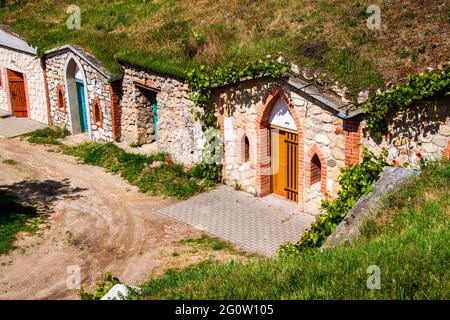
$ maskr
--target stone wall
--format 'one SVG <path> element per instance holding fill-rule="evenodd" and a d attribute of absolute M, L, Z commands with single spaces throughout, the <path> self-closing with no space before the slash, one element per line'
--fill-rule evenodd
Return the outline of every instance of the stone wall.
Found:
<path fill-rule="evenodd" d="M 367 134 L 362 137 L 361 143 L 370 150 L 379 155 L 383 147 L 389 151 L 388 162 L 396 166 L 407 164 L 413 168 L 417 168 L 420 159 L 417 154 L 431 158 L 439 158 L 443 156 L 450 139 L 450 97 L 441 97 L 437 99 L 429 101 L 423 101 L 409 108 L 405 111 L 390 114 L 387 118 L 388 126 L 388 133 L 381 138 L 374 137 Z M 365 125 L 363 121 L 363 133 Z"/>
<path fill-rule="evenodd" d="M 299 139 L 299 173 L 299 207 L 308 213 L 318 214 L 320 210 L 320 204 L 326 193 L 334 196 L 339 189 L 338 180 L 340 168 L 345 166 L 345 137 L 343 131 L 343 120 L 336 117 L 332 111 L 317 105 L 306 96 L 302 96 L 283 82 L 267 79 L 262 79 L 243 83 L 233 88 L 228 88 L 217 93 L 218 98 L 216 102 L 217 108 L 224 118 L 222 122 L 231 124 L 232 130 L 232 138 L 224 140 L 224 176 L 226 183 L 234 186 L 237 185 L 246 191 L 254 194 L 258 194 L 256 169 L 258 165 L 257 148 L 257 134 L 256 121 L 258 113 L 264 107 L 266 98 L 276 88 L 281 89 L 295 110 L 300 120 L 302 135 Z M 322 158 L 322 166 L 326 174 L 326 180 L 322 181 L 324 188 L 319 184 L 311 186 L 307 184 L 307 166 L 311 163 L 307 156 L 312 156 L 318 150 Z M 250 161 L 243 164 L 240 153 L 243 134 L 248 137 L 250 144 Z"/>
<path fill-rule="evenodd" d="M 65 68 L 69 60 L 75 55 L 84 70 L 85 77 L 84 82 L 87 90 L 86 107 L 88 111 L 89 135 L 92 141 L 112 141 L 112 115 L 110 95 L 110 89 L 108 79 L 95 69 L 82 57 L 73 53 L 71 50 L 67 49 L 55 54 L 50 55 L 45 59 L 46 67 L 51 116 L 54 125 L 65 127 L 72 132 L 72 126 L 70 112 L 78 112 L 76 107 L 70 108 L 69 103 L 68 91 L 66 86 L 65 75 L 66 71 Z M 93 123 L 93 103 L 96 98 L 99 100 L 102 114 L 102 123 L 101 127 Z M 57 95 L 57 87 L 60 86 L 64 92 L 66 109 L 58 110 Z"/>
<path fill-rule="evenodd" d="M 336 116 L 334 111 L 323 105 L 318 105 L 306 95 L 293 89 L 282 81 L 265 78 L 244 82 L 236 86 L 217 89 L 215 102 L 224 140 L 224 177 L 227 184 L 241 188 L 250 193 L 261 195 L 268 194 L 257 189 L 261 183 L 258 179 L 258 168 L 262 166 L 258 162 L 258 154 L 262 154 L 258 147 L 257 120 L 275 88 L 281 90 L 298 117 L 301 128 L 299 146 L 299 210 L 315 214 L 320 213 L 321 200 L 327 196 L 334 197 L 340 189 L 339 183 L 340 169 L 350 164 L 359 162 L 361 145 L 378 154 L 385 148 L 389 151 L 388 161 L 395 166 L 410 164 L 412 168 L 417 168 L 419 160 L 418 154 L 423 157 L 439 158 L 450 153 L 450 97 L 443 97 L 430 101 L 424 101 L 406 111 L 393 114 L 387 117 L 389 128 L 388 134 L 379 139 L 364 134 L 366 126 L 362 116 L 344 120 Z M 311 155 L 318 154 L 322 167 L 322 178 L 321 184 L 310 185 Z M 250 162 L 243 161 L 245 136 L 250 144 Z"/>
<path fill-rule="evenodd" d="M 156 98 L 158 109 L 157 134 L 156 141 L 158 150 L 167 152 L 178 162 L 189 166 L 200 160 L 198 144 L 201 139 L 201 125 L 195 120 L 192 112 L 194 105 L 188 97 L 189 93 L 187 85 L 178 79 L 149 72 L 145 70 L 130 66 L 124 66 L 123 91 L 121 117 L 121 134 L 122 140 L 128 143 L 134 142 L 149 143 L 154 139 L 152 108 L 149 99 L 145 97 L 144 93 L 150 91 L 156 92 Z"/>
<path fill-rule="evenodd" d="M 361 233 L 361 227 L 366 219 L 373 218 L 373 214 L 382 207 L 383 201 L 389 193 L 393 192 L 408 180 L 417 175 L 417 171 L 410 170 L 402 168 L 385 167 L 378 180 L 373 185 L 373 190 L 367 195 L 363 195 L 340 223 L 334 232 L 328 238 L 322 247 L 325 248 L 337 246 L 342 244 L 345 242 L 357 239 Z"/>
<path fill-rule="evenodd" d="M 44 123 L 48 123 L 46 99 L 45 94 L 44 74 L 41 62 L 36 56 L 0 46 L 0 110 L 11 111 L 11 101 L 10 101 L 8 84 L 7 69 L 23 73 L 25 77 L 26 91 L 28 95 L 29 111 L 28 117 L 33 120 Z"/>

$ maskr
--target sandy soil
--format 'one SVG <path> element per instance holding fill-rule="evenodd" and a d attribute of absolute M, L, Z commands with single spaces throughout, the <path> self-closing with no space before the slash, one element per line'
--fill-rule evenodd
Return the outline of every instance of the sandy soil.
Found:
<path fill-rule="evenodd" d="M 0 138 L 0 186 L 13 190 L 28 201 L 38 204 L 41 212 L 48 215 L 48 221 L 40 235 L 21 235 L 17 243 L 18 248 L 7 255 L 0 256 L 0 299 L 76 299 L 77 290 L 67 288 L 66 282 L 68 277 L 67 266 L 78 265 L 81 269 L 81 279 L 88 289 L 108 270 L 127 284 L 138 284 L 140 280 L 151 274 L 158 274 L 169 265 L 168 257 L 174 248 L 174 241 L 200 236 L 202 232 L 191 227 L 168 219 L 155 213 L 155 209 L 169 205 L 177 200 L 149 196 L 141 193 L 117 176 L 104 172 L 102 168 L 78 164 L 74 158 L 58 153 L 47 151 L 53 147 L 32 145 L 19 139 Z M 18 163 L 14 165 L 2 163 L 6 159 L 13 159 Z M 193 257 L 193 261 L 203 258 Z"/>

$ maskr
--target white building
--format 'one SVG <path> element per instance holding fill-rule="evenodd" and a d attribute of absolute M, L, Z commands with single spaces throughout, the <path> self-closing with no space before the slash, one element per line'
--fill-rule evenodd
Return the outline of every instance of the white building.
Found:
<path fill-rule="evenodd" d="M 48 115 L 45 88 L 44 74 L 41 60 L 37 57 L 36 50 L 26 43 L 21 37 L 14 33 L 4 26 L 0 26 L 0 110 L 11 114 L 16 117 L 27 118 L 44 123 L 48 123 Z"/>

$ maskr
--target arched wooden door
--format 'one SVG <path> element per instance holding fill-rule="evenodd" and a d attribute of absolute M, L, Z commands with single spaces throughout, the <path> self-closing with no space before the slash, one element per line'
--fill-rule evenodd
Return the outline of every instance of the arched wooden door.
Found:
<path fill-rule="evenodd" d="M 7 69 L 9 85 L 11 104 L 13 113 L 15 117 L 25 118 L 28 117 L 28 111 L 26 95 L 25 86 L 24 76 L 22 73 Z"/>
<path fill-rule="evenodd" d="M 297 202 L 298 200 L 298 135 L 292 132 L 281 130 L 271 127 L 271 145 L 272 169 L 274 173 L 271 179 L 271 192 L 281 196 L 289 200 Z"/>

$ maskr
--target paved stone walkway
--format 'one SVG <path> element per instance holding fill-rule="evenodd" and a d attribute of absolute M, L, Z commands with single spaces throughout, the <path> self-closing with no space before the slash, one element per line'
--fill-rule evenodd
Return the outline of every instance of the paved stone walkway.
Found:
<path fill-rule="evenodd" d="M 237 191 L 227 186 L 220 186 L 216 189 L 193 197 L 189 199 L 159 210 L 157 211 L 164 215 L 197 227 L 214 236 L 222 238 L 242 248 L 269 256 L 273 256 L 280 245 L 288 241 L 294 242 L 298 241 L 303 233 L 310 225 L 315 217 L 302 213 L 298 213 L 296 204 L 272 195 L 264 198 L 258 198 L 245 192 Z"/>
<path fill-rule="evenodd" d="M 46 125 L 42 123 L 31 120 L 27 118 L 18 118 L 11 116 L 3 110 L 0 114 L 0 136 L 9 137 L 14 137 L 46 127 Z"/>

